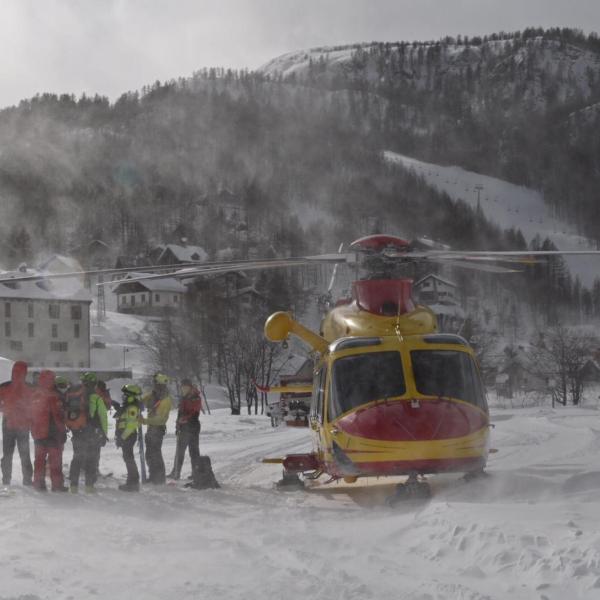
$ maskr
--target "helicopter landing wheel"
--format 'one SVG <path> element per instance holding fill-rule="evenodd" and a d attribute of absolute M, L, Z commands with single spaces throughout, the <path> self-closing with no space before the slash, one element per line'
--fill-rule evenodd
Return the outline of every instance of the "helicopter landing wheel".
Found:
<path fill-rule="evenodd" d="M 299 477 L 298 473 L 289 471 L 283 470 L 282 478 L 276 484 L 277 489 L 287 491 L 291 491 L 300 490 L 304 489 L 304 483 Z"/>
<path fill-rule="evenodd" d="M 419 480 L 416 475 L 410 475 L 406 482 L 397 485 L 395 489 L 395 493 L 387 499 L 387 503 L 389 506 L 393 506 L 401 502 L 414 500 L 429 499 L 431 496 L 431 489 L 429 483 L 425 480 Z"/>

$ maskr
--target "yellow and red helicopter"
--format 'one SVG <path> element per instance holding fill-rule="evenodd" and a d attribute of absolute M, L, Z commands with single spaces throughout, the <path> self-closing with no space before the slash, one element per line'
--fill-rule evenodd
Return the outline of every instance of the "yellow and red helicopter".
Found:
<path fill-rule="evenodd" d="M 293 319 L 289 313 L 277 312 L 268 318 L 264 327 L 266 337 L 273 342 L 285 342 L 291 334 L 300 337 L 311 349 L 315 360 L 312 386 L 260 387 L 262 391 L 311 393 L 311 407 L 308 421 L 314 437 L 313 451 L 303 454 L 294 454 L 264 461 L 283 464 L 282 486 L 301 484 L 300 475 L 313 480 L 324 474 L 351 483 L 362 477 L 405 475 L 408 480 L 397 487 L 397 498 L 429 495 L 429 485 L 419 477 L 430 474 L 451 472 L 472 475 L 482 474 L 489 456 L 489 415 L 484 388 L 473 348 L 461 336 L 439 332 L 435 315 L 428 307 L 415 304 L 412 297 L 412 279 L 400 276 L 402 268 L 415 263 L 441 264 L 496 273 L 517 272 L 519 267 L 549 256 L 600 254 L 600 251 L 453 251 L 442 245 L 412 243 L 391 235 L 371 235 L 352 242 L 348 252 L 307 257 L 189 264 L 185 266 L 147 267 L 148 271 L 161 270 L 130 279 L 134 281 L 167 277 L 189 278 L 239 271 L 290 267 L 322 263 L 351 265 L 367 269 L 367 277 L 353 282 L 351 297 L 337 302 L 324 316 L 319 332 L 312 331 Z M 106 269 L 92 272 L 13 276 L 0 282 L 38 279 L 112 273 L 117 270 Z"/>

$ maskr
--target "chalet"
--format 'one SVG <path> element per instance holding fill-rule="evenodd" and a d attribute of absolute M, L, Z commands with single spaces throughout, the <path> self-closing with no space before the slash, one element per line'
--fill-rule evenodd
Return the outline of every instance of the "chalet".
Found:
<path fill-rule="evenodd" d="M 184 241 L 180 244 L 168 244 L 156 247 L 151 253 L 153 264 L 164 265 L 173 265 L 192 262 L 203 262 L 208 259 L 208 255 L 202 247 L 193 245 L 189 245 Z"/>
<path fill-rule="evenodd" d="M 117 310 L 122 313 L 146 315 L 160 315 L 167 311 L 179 311 L 183 303 L 187 288 L 175 278 L 150 279 L 132 282 L 127 280 L 135 277 L 147 275 L 143 273 L 128 273 L 126 277 L 118 282 L 113 291 L 117 299 Z"/>
<path fill-rule="evenodd" d="M 80 262 L 73 257 L 55 254 L 48 258 L 38 265 L 38 269 L 43 272 L 46 272 L 58 274 L 81 272 L 84 270 Z"/>
<path fill-rule="evenodd" d="M 109 268 L 114 260 L 113 252 L 108 244 L 99 239 L 93 239 L 86 243 L 73 249 L 73 253 L 78 259 L 87 269 L 100 268 Z"/>
<path fill-rule="evenodd" d="M 90 310 L 91 298 L 88 291 L 82 289 L 79 281 L 69 279 L 52 285 L 46 281 L 8 282 L 0 283 L 0 314 L 4 323 L 0 327 L 0 355 L 15 360 L 23 360 L 32 365 L 43 367 L 74 367 L 85 368 L 90 366 Z M 24 267 L 17 272 L 2 273 L 2 277 L 18 277 L 37 273 Z"/>
<path fill-rule="evenodd" d="M 465 314 L 458 299 L 458 286 L 453 282 L 434 274 L 429 274 L 422 278 L 414 284 L 415 294 L 419 302 L 426 305 L 433 310 L 438 319 L 438 326 L 441 332 L 458 332 L 465 319 Z"/>

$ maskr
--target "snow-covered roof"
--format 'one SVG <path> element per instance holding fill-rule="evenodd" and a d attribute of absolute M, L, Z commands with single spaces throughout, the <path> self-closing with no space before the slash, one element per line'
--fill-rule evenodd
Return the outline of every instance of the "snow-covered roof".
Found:
<path fill-rule="evenodd" d="M 168 244 L 160 247 L 163 248 L 158 260 L 160 262 L 166 252 L 170 250 L 176 258 L 178 260 L 182 262 L 200 261 L 202 262 L 208 260 L 208 254 L 201 246 L 187 245 Z"/>
<path fill-rule="evenodd" d="M 76 277 L 53 281 L 47 280 L 6 282 L 0 284 L 0 300 L 12 298 L 17 299 L 44 300 L 57 300 L 91 302 L 92 301 L 90 292 L 84 288 L 80 279 Z M 32 269 L 25 269 L 16 271 L 0 272 L 1 278 L 17 278 L 29 275 L 44 274 L 40 272 Z"/>
<path fill-rule="evenodd" d="M 424 282 L 429 279 L 434 279 L 440 282 L 455 288 L 459 286 L 457 284 L 447 279 L 445 279 L 435 274 L 428 274 L 415 283 L 413 287 L 418 287 Z"/>
<path fill-rule="evenodd" d="M 166 277 L 159 279 L 147 279 L 135 282 L 151 292 L 163 292 L 184 293 L 188 290 L 179 280 L 173 277 Z M 113 292 L 117 294 L 126 292 L 120 292 L 119 288 L 128 283 L 128 279 L 147 276 L 149 273 L 140 273 L 132 272 L 127 274 L 124 278 L 119 280 Z"/>

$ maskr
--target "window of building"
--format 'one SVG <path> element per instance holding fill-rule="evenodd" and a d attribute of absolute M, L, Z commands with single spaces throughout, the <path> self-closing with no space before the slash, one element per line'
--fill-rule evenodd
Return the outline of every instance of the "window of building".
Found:
<path fill-rule="evenodd" d="M 34 305 L 30 303 L 28 305 L 28 318 L 34 318 Z"/>
<path fill-rule="evenodd" d="M 11 323 L 9 322 L 5 322 L 4 327 L 5 338 L 6 337 L 10 337 L 11 335 Z"/>
<path fill-rule="evenodd" d="M 84 368 L 86 366 L 84 361 L 79 361 L 79 366 L 80 368 Z"/>
<path fill-rule="evenodd" d="M 146 303 L 146 296 L 147 295 L 143 294 L 141 296 L 141 303 L 144 304 Z"/>
<path fill-rule="evenodd" d="M 23 349 L 23 345 L 22 341 L 12 340 L 11 340 L 10 344 L 10 348 L 13 350 L 22 351 Z"/>
<path fill-rule="evenodd" d="M 126 305 L 127 303 L 127 298 L 124 294 L 122 297 L 121 295 L 121 303 L 122 305 Z"/>
<path fill-rule="evenodd" d="M 29 324 L 28 322 L 28 337 L 33 338 L 34 336 L 34 323 L 30 322 Z"/>
<path fill-rule="evenodd" d="M 74 336 L 75 338 L 79 338 L 80 336 L 80 327 L 79 323 L 75 323 L 74 326 Z"/>
<path fill-rule="evenodd" d="M 135 297 L 133 294 L 130 298 L 131 302 L 131 305 L 134 306 L 135 306 Z"/>
<path fill-rule="evenodd" d="M 174 295 L 173 298 L 174 303 L 177 303 L 179 299 L 180 298 L 176 295 Z"/>
<path fill-rule="evenodd" d="M 52 324 L 51 333 L 51 334 L 53 338 L 57 338 L 58 336 L 58 325 L 56 324 Z"/>
<path fill-rule="evenodd" d="M 58 342 L 52 341 L 54 342 L 50 342 L 50 349 L 51 351 L 60 352 L 67 352 L 68 350 L 68 343 L 66 342 Z"/>
<path fill-rule="evenodd" d="M 11 316 L 11 303 L 9 302 L 5 302 L 4 309 L 5 307 L 5 317 L 10 318 Z"/>
<path fill-rule="evenodd" d="M 74 320 L 81 320 L 82 316 L 82 310 L 81 305 L 71 305 L 70 309 L 71 311 L 71 319 Z"/>
<path fill-rule="evenodd" d="M 155 294 L 155 302 L 159 303 L 160 301 L 160 294 Z"/>
<path fill-rule="evenodd" d="M 49 307 L 49 317 L 53 319 L 57 319 L 60 318 L 60 305 L 58 304 L 50 304 Z"/>

